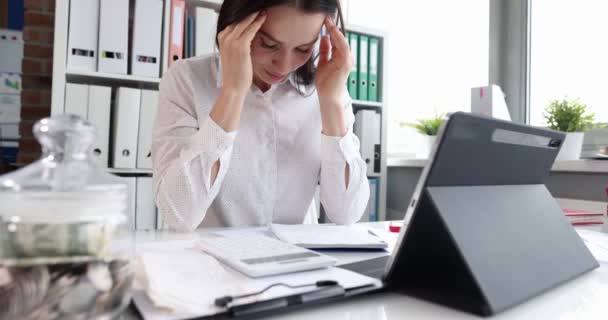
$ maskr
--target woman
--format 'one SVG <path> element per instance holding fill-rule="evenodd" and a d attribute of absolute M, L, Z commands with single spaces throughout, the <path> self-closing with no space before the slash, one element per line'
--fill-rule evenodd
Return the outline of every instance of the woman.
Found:
<path fill-rule="evenodd" d="M 317 187 L 320 183 L 320 199 L 329 218 L 337 224 L 355 223 L 361 216 L 369 198 L 366 166 L 359 154 L 359 141 L 352 131 L 354 117 L 345 84 L 353 62 L 345 38 L 331 18 L 342 21 L 339 0 L 268 0 L 264 1 L 224 0 L 219 14 L 216 41 L 220 54 L 177 61 L 161 80 L 159 104 L 153 135 L 154 190 L 156 203 L 165 220 L 172 228 L 187 231 L 203 226 L 253 226 L 274 223 L 294 224 L 303 222 L 307 214 L 314 214 L 313 198 Z M 323 25 L 329 33 L 320 39 L 317 68 L 315 72 L 313 51 Z"/>

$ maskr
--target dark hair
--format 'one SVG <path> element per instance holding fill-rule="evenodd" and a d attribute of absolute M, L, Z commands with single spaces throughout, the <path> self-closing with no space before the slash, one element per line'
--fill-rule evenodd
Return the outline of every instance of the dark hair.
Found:
<path fill-rule="evenodd" d="M 345 33 L 344 21 L 339 0 L 244 0 L 224 0 L 219 13 L 216 35 L 216 43 L 219 48 L 218 34 L 231 24 L 240 22 L 251 14 L 274 6 L 283 5 L 289 5 L 308 13 L 324 13 L 331 16 L 337 15 L 336 25 L 338 25 L 342 32 Z M 315 57 L 312 56 L 307 62 L 295 71 L 295 80 L 298 85 L 309 85 L 313 83 L 315 71 L 314 61 Z"/>

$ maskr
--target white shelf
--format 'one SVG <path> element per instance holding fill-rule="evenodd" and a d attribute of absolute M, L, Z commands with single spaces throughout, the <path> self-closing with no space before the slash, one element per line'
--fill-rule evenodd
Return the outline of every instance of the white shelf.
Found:
<path fill-rule="evenodd" d="M 357 100 L 353 100 L 352 103 L 354 106 L 369 107 L 382 107 L 382 102 L 370 101 Z"/>
<path fill-rule="evenodd" d="M 130 82 L 140 84 L 156 84 L 160 83 L 160 78 L 154 78 L 146 77 L 131 75 L 127 75 L 107 73 L 97 72 L 82 71 L 72 70 L 66 70 L 66 77 L 69 79 L 83 78 L 84 79 L 104 80 L 115 81 Z"/>
<path fill-rule="evenodd" d="M 111 168 L 107 168 L 106 170 L 111 173 L 122 174 L 152 174 L 152 169 L 131 169 Z"/>

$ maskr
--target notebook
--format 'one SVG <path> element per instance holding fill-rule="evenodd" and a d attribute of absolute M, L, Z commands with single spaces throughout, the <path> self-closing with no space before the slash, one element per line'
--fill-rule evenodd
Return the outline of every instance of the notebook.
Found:
<path fill-rule="evenodd" d="M 336 225 L 320 225 L 316 224 L 306 225 L 293 225 L 271 224 L 270 229 L 278 239 L 302 247 L 310 249 L 385 249 L 388 247 L 387 243 L 367 229 L 359 227 Z"/>

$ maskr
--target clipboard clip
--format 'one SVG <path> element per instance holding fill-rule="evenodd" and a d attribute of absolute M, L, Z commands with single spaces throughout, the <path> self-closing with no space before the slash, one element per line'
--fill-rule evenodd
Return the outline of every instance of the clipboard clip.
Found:
<path fill-rule="evenodd" d="M 338 286 L 338 282 L 333 280 L 320 280 L 313 283 L 298 285 L 290 285 L 286 283 L 275 283 L 270 285 L 259 291 L 241 295 L 231 296 L 226 296 L 220 297 L 215 299 L 214 304 L 219 307 L 228 307 L 228 305 L 236 300 L 246 298 L 253 296 L 259 295 L 274 287 L 281 286 L 287 287 L 291 289 L 295 289 L 314 286 L 319 287 L 323 287 Z"/>

